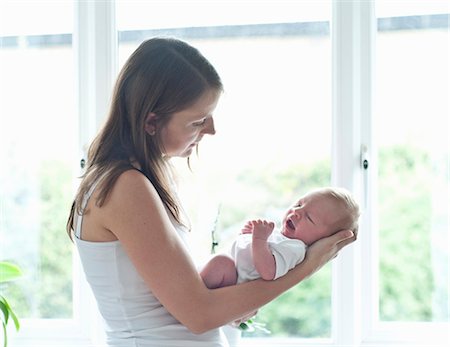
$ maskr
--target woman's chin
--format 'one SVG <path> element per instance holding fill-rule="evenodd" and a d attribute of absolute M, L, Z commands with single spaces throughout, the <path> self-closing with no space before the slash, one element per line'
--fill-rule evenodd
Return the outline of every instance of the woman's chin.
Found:
<path fill-rule="evenodd" d="M 193 150 L 193 148 L 189 147 L 183 151 L 170 156 L 171 157 L 187 158 L 188 157 L 192 154 Z"/>

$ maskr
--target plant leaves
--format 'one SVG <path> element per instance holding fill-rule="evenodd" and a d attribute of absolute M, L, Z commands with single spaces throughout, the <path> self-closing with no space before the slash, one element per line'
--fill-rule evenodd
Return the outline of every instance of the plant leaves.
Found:
<path fill-rule="evenodd" d="M 0 294 L 0 308 L 2 311 L 5 317 L 5 326 L 8 322 L 8 317 L 11 317 L 14 323 L 15 327 L 17 331 L 20 329 L 20 325 L 19 321 L 17 317 L 11 308 L 9 304 L 6 299 L 2 296 Z"/>
<path fill-rule="evenodd" d="M 9 311 L 7 306 L 6 301 L 1 295 L 0 298 L 0 309 L 2 312 L 3 313 L 2 322 L 3 323 L 6 325 L 8 323 L 9 315 Z"/>
<path fill-rule="evenodd" d="M 244 331 L 249 329 L 248 325 L 245 323 L 243 322 L 239 324 L 240 329 L 244 330 Z"/>
<path fill-rule="evenodd" d="M 22 276 L 22 272 L 19 267 L 11 263 L 7 262 L 0 262 L 0 283 L 14 280 Z"/>
<path fill-rule="evenodd" d="M 19 331 L 20 327 L 20 324 L 18 319 L 15 313 L 10 309 L 10 315 L 14 323 L 16 330 L 17 331 Z"/>
<path fill-rule="evenodd" d="M 8 342 L 7 335 L 6 325 L 2 320 L 3 333 L 4 339 L 4 343 L 3 347 L 7 347 Z"/>

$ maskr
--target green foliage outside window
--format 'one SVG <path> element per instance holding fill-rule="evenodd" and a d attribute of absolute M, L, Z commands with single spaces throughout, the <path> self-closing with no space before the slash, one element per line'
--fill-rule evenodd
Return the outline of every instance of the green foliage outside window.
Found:
<path fill-rule="evenodd" d="M 72 247 L 65 231 L 65 225 L 72 196 L 72 171 L 68 165 L 59 161 L 43 162 L 39 172 L 38 191 L 40 203 L 40 215 L 38 231 L 39 263 L 30 268 L 25 267 L 24 263 L 20 264 L 28 274 L 20 281 L 14 282 L 4 289 L 5 294 L 15 305 L 17 315 L 21 317 L 46 318 L 71 318 L 72 314 Z M 30 239 L 36 236 L 29 234 Z"/>
<path fill-rule="evenodd" d="M 433 170 L 428 153 L 405 145 L 381 149 L 379 158 L 380 168 L 378 180 L 380 215 L 379 227 L 380 243 L 380 319 L 384 321 L 432 321 L 434 314 L 432 310 L 435 293 L 431 254 L 431 224 L 432 207 L 431 202 L 432 192 L 430 188 L 434 178 Z M 294 288 L 260 310 L 256 321 L 266 323 L 266 328 L 272 332 L 272 336 L 311 337 L 326 337 L 331 335 L 331 268 L 328 264 L 324 269 L 305 282 Z M 330 169 L 325 161 L 310 167 L 293 166 L 278 172 L 267 170 L 260 170 L 242 175 L 240 184 L 252 186 L 254 190 L 260 190 L 265 192 L 258 200 L 258 206 L 252 206 L 251 214 L 265 216 L 267 207 L 276 206 L 284 210 L 298 194 L 302 194 L 312 188 L 329 184 L 330 180 L 329 173 Z M 224 210 L 229 207 L 239 212 L 238 219 L 247 214 L 237 200 L 234 206 L 223 206 Z M 248 337 L 257 336 L 265 336 L 264 332 L 257 331 L 243 334 Z M 225 222 L 231 224 L 238 222 L 229 218 Z"/>
<path fill-rule="evenodd" d="M 432 255 L 431 224 L 433 211 L 431 186 L 436 178 L 429 156 L 422 150 L 404 146 L 399 146 L 380 152 L 379 162 L 379 226 L 380 244 L 379 248 L 380 288 L 380 319 L 384 321 L 433 321 L 433 315 L 432 311 L 435 280 L 431 267 L 432 261 Z"/>

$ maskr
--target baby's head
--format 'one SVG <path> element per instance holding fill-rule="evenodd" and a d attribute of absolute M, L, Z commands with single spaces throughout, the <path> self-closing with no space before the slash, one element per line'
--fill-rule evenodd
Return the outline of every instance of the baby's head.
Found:
<path fill-rule="evenodd" d="M 284 218 L 281 233 L 287 237 L 302 240 L 305 244 L 309 245 L 321 238 L 329 236 L 341 230 L 352 230 L 356 237 L 358 230 L 358 220 L 360 213 L 358 204 L 349 192 L 342 188 L 326 187 L 310 191 L 299 199 L 287 212 Z"/>

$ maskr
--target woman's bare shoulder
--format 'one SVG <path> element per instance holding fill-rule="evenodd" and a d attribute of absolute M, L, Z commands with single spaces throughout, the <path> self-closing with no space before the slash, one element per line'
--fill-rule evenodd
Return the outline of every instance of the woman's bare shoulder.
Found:
<path fill-rule="evenodd" d="M 119 238 L 118 231 L 118 226 L 124 223 L 129 224 L 131 220 L 139 221 L 149 217 L 149 214 L 157 215 L 159 220 L 165 212 L 162 202 L 156 190 L 150 181 L 144 174 L 139 171 L 134 169 L 123 171 L 119 176 L 112 187 L 101 209 L 101 213 L 103 221 L 103 225 L 110 230 Z M 154 221 L 156 216 L 153 216 Z"/>
<path fill-rule="evenodd" d="M 117 202 L 127 202 L 127 197 L 134 201 L 134 198 L 141 198 L 146 196 L 153 198 L 158 197 L 155 189 L 153 185 L 147 177 L 143 173 L 136 169 L 129 169 L 120 174 L 111 190 L 110 194 L 112 199 L 117 199 Z"/>
<path fill-rule="evenodd" d="M 88 202 L 85 215 L 83 221 L 83 239 L 87 241 L 92 241 L 97 242 L 117 240 L 116 229 L 117 221 L 117 217 L 126 215 L 126 211 L 134 209 L 134 201 L 126 196 L 133 197 L 133 191 L 137 190 L 140 191 L 147 190 L 147 195 L 151 197 L 151 183 L 149 187 L 148 179 L 138 170 L 130 169 L 122 173 L 114 183 L 107 195 L 105 200 L 100 206 L 98 203 L 102 186 L 107 180 L 103 179 L 94 191 Z"/>
<path fill-rule="evenodd" d="M 142 187 L 142 185 L 148 186 L 146 185 L 150 184 L 151 186 L 151 184 L 148 178 L 140 171 L 137 169 L 131 168 L 127 170 L 126 170 L 119 175 L 116 182 L 115 183 L 114 188 L 118 188 L 127 189 L 131 188 L 137 185 Z"/>

